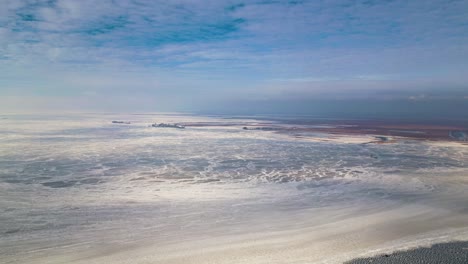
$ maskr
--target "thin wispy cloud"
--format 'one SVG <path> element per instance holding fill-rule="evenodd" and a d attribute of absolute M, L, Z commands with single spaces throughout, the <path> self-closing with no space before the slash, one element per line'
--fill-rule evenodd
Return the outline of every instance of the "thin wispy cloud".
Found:
<path fill-rule="evenodd" d="M 292 93 L 316 97 L 323 94 L 356 97 L 366 97 L 378 90 L 397 94 L 402 91 L 401 98 L 416 96 L 423 90 L 431 91 L 438 90 L 458 94 L 468 79 L 468 30 L 468 1 L 340 1 L 336 0 L 318 1 L 217 1 L 185 0 L 163 1 L 135 0 L 102 1 L 46 0 L 3 0 L 0 10 L 0 93 L 6 96 L 50 96 L 59 97 L 92 95 L 96 97 L 109 98 L 114 94 L 152 98 L 157 102 L 177 98 L 178 104 L 193 103 L 193 110 L 211 100 L 248 99 L 281 96 Z"/>

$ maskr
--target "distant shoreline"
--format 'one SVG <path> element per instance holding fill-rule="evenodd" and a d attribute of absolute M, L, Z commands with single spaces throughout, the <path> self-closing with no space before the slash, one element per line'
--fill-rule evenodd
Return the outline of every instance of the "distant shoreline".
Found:
<path fill-rule="evenodd" d="M 256 130 L 273 131 L 278 133 L 300 135 L 306 133 L 321 133 L 335 135 L 369 135 L 376 136 L 379 142 L 391 142 L 390 138 L 405 138 L 423 140 L 460 142 L 468 144 L 468 124 L 455 124 L 448 122 L 445 124 L 440 122 L 430 123 L 413 123 L 405 121 L 400 122 L 396 121 L 380 120 L 337 120 L 333 119 L 329 120 L 325 119 L 302 120 L 298 119 L 294 120 L 282 119 L 264 119 L 252 117 L 251 122 L 248 118 L 238 121 L 230 120 L 226 122 L 197 122 L 183 123 L 188 127 L 235 127 L 237 126 L 245 130 Z"/>

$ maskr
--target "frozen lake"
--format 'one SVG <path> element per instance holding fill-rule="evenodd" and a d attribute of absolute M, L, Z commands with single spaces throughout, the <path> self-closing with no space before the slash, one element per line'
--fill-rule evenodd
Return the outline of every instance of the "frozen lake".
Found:
<path fill-rule="evenodd" d="M 386 144 L 364 144 L 351 140 L 323 142 L 310 137 L 296 137 L 271 131 L 243 130 L 241 126 L 189 127 L 182 129 L 148 127 L 153 122 L 243 122 L 239 120 L 183 115 L 113 115 L 83 114 L 63 116 L 30 116 L 12 115 L 0 121 L 0 255 L 3 263 L 286 263 L 339 263 L 359 257 L 435 243 L 468 239 L 468 146 L 462 144 L 411 140 L 402 140 Z M 111 120 L 126 120 L 132 124 L 113 124 Z"/>

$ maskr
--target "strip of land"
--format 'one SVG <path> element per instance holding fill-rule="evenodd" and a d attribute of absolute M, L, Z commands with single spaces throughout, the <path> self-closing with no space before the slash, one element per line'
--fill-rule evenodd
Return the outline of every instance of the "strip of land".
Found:
<path fill-rule="evenodd" d="M 468 123 L 464 121 L 415 122 L 407 121 L 383 120 L 326 120 L 322 119 L 316 120 L 284 120 L 280 119 L 276 120 L 250 120 L 222 122 L 193 122 L 183 123 L 186 127 L 239 127 L 239 129 L 248 130 L 273 131 L 278 133 L 289 134 L 299 137 L 310 136 L 314 133 L 319 133 L 333 135 L 372 135 L 376 136 L 376 142 L 392 142 L 391 140 L 395 138 L 405 138 L 436 141 L 451 141 L 464 143 L 468 143 Z"/>

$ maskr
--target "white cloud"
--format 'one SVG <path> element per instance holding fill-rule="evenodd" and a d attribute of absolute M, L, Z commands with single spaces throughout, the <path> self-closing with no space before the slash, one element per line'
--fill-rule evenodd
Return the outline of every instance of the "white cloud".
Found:
<path fill-rule="evenodd" d="M 5 0 L 0 11 L 0 80 L 0 94 L 12 91 L 3 87 L 19 86 L 23 92 L 39 93 L 38 84 L 51 90 L 70 89 L 70 95 L 88 93 L 101 94 L 114 88 L 130 94 L 137 90 L 158 96 L 169 91 L 188 98 L 210 89 L 218 96 L 235 94 L 248 96 L 254 93 L 281 96 L 289 92 L 300 93 L 335 94 L 352 90 L 356 93 L 389 90 L 440 90 L 455 91 L 468 81 L 468 34 L 466 30 L 468 2 L 464 1 L 453 1 L 449 4 L 440 0 L 423 1 L 345 2 L 336 0 L 318 1 L 305 1 L 294 5 L 285 0 L 267 4 L 249 0 L 235 7 L 237 1 L 196 0 L 154 1 L 147 0 L 93 1 L 58 0 L 53 2 L 42 0 Z"/>

